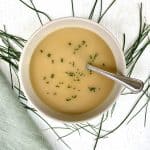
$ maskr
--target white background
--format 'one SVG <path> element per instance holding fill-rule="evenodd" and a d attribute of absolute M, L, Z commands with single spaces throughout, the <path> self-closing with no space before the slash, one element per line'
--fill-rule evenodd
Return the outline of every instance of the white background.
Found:
<path fill-rule="evenodd" d="M 132 122 L 128 125 L 124 124 L 121 128 L 107 138 L 99 141 L 97 149 L 106 150 L 150 150 L 150 118 L 149 107 L 148 114 L 148 118 L 146 127 L 144 128 L 143 124 L 144 116 L 144 111 Z M 122 34 L 126 32 L 126 49 L 132 42 L 136 37 L 138 33 L 139 17 L 139 0 L 118 0 L 117 1 L 101 22 L 104 25 L 111 31 L 122 45 Z M 40 24 L 35 12 L 34 12 L 26 7 L 18 0 L 0 0 L 0 29 L 3 29 L 3 25 L 5 24 L 8 32 L 28 39 L 35 30 L 40 27 Z M 71 16 L 71 5 L 70 0 L 34 0 L 36 7 L 41 10 L 47 13 L 53 19 L 61 17 Z M 122 97 L 116 102 L 118 103 L 113 117 L 111 121 L 107 125 L 106 123 L 106 128 L 111 128 L 121 120 L 130 109 L 136 100 L 135 96 L 131 96 Z M 83 136 L 79 137 L 76 133 L 72 136 L 67 139 L 66 140 L 73 150 L 92 150 L 93 144 L 94 144 L 93 137 L 91 137 L 84 132 L 83 131 Z M 133 76 L 143 80 L 150 74 L 150 51 L 148 47 L 136 66 Z M 87 18 L 94 2 L 94 0 L 74 0 L 75 16 Z M 46 128 L 37 118 L 35 120 L 37 124 L 48 138 L 47 138 L 54 150 L 63 150 L 67 149 L 66 147 L 56 141 L 56 137 L 48 130 L 44 130 L 42 129 Z M 150 0 L 143 0 L 143 13 L 147 21 L 150 25 Z M 98 6 L 94 15 L 95 20 L 99 10 L 100 4 L 98 2 Z M 9 76 L 3 66 L 1 62 L 0 67 L 5 73 L 9 79 Z M 104 8 L 112 1 L 110 0 L 104 0 Z M 53 120 L 48 120 L 54 125 L 59 125 L 61 124 Z M 47 22 L 47 20 L 44 16 L 42 21 Z"/>

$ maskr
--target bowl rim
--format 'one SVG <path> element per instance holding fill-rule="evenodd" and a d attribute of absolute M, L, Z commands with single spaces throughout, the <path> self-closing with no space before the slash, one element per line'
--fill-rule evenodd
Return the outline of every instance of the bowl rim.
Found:
<path fill-rule="evenodd" d="M 83 121 L 91 119 L 96 117 L 97 115 L 98 117 L 98 113 L 89 117 L 82 119 L 76 120 L 72 120 L 68 119 L 68 120 L 53 116 L 54 115 L 51 115 L 44 110 L 38 106 L 37 105 L 27 91 L 27 90 L 24 84 L 24 80 L 22 76 L 24 65 L 25 58 L 24 57 L 26 53 L 28 46 L 34 42 L 35 42 L 34 39 L 41 31 L 46 29 L 48 27 L 55 23 L 69 20 L 73 20 L 71 21 L 77 20 L 85 22 L 93 25 L 93 27 L 96 26 L 100 28 L 112 39 L 113 43 L 115 43 L 119 50 L 120 55 L 121 55 L 122 67 L 121 73 L 125 76 L 126 70 L 125 58 L 123 52 L 120 47 L 119 44 L 118 40 L 115 37 L 107 28 L 102 25 L 95 22 L 95 21 L 78 17 L 62 17 L 64 18 L 59 18 L 49 22 L 40 27 L 31 35 L 26 44 L 21 55 L 19 63 L 19 73 L 18 73 L 20 81 L 21 87 L 25 95 L 29 101 L 28 103 L 32 105 L 41 113 L 45 115 L 50 118 L 56 119 L 57 121 L 74 122 Z M 120 95 L 122 87 L 120 84 L 118 87 L 118 91 L 114 97 L 114 99 L 105 106 L 104 106 L 105 108 L 101 110 L 99 110 L 99 113 L 105 112 L 110 107 L 112 103 L 114 103 L 119 95 Z M 107 43 L 108 45 L 107 41 L 103 40 Z M 97 34 L 97 33 L 93 31 L 93 32 Z M 49 34 L 48 32 L 47 36 Z M 101 36 L 102 38 L 104 37 L 102 36 Z M 44 38 L 45 37 L 41 38 L 44 39 Z M 59 29 L 61 29 L 60 27 Z M 53 31 L 55 31 L 54 29 Z M 108 46 L 110 46 L 109 44 Z M 89 113 L 88 111 L 87 113 Z"/>

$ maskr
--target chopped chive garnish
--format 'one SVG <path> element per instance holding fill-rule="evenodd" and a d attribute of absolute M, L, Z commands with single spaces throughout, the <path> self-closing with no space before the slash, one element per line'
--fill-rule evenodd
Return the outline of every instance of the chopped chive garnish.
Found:
<path fill-rule="evenodd" d="M 51 54 L 49 53 L 46 55 L 49 57 L 51 57 Z"/>
<path fill-rule="evenodd" d="M 74 67 L 75 66 L 75 62 L 73 61 L 68 63 L 70 64 Z"/>
<path fill-rule="evenodd" d="M 76 98 L 77 96 L 78 95 L 73 95 L 72 98 Z"/>
<path fill-rule="evenodd" d="M 89 55 L 89 58 L 92 59 L 92 55 Z"/>
<path fill-rule="evenodd" d="M 70 42 L 67 44 L 70 46 L 73 44 Z"/>
<path fill-rule="evenodd" d="M 73 72 L 64 72 L 68 75 L 71 76 L 75 76 L 75 73 Z"/>
<path fill-rule="evenodd" d="M 51 76 L 49 77 L 54 78 L 55 74 L 51 74 Z"/>
<path fill-rule="evenodd" d="M 43 80 L 46 80 L 46 77 L 44 75 Z"/>
<path fill-rule="evenodd" d="M 85 40 L 82 40 L 82 41 L 83 46 L 86 42 Z"/>
<path fill-rule="evenodd" d="M 68 84 L 67 88 L 71 88 L 70 84 L 69 86 Z"/>
<path fill-rule="evenodd" d="M 78 48 L 81 48 L 81 45 L 79 43 Z"/>
<path fill-rule="evenodd" d="M 102 66 L 106 66 L 105 63 L 102 63 Z"/>
<path fill-rule="evenodd" d="M 75 63 L 73 60 L 72 66 L 74 67 Z"/>
<path fill-rule="evenodd" d="M 55 93 L 54 91 L 53 95 L 57 95 L 56 91 Z"/>
<path fill-rule="evenodd" d="M 59 82 L 59 84 L 64 84 L 64 82 Z"/>
<path fill-rule="evenodd" d="M 92 74 L 92 71 L 90 69 L 90 74 Z"/>
<path fill-rule="evenodd" d="M 41 48 L 40 52 L 43 53 L 43 50 Z"/>
<path fill-rule="evenodd" d="M 89 63 L 93 63 L 98 56 L 98 53 L 96 53 L 92 55 L 90 53 L 89 57 Z"/>
<path fill-rule="evenodd" d="M 88 87 L 89 91 L 94 92 L 96 92 L 96 87 Z"/>
<path fill-rule="evenodd" d="M 95 53 L 94 58 L 95 59 L 98 55 L 98 53 Z"/>
<path fill-rule="evenodd" d="M 72 95 L 71 97 L 67 98 L 66 97 L 66 101 L 69 101 L 76 98 L 78 96 L 76 95 Z"/>
<path fill-rule="evenodd" d="M 53 65 L 54 61 L 54 60 L 52 59 L 51 61 Z"/>
<path fill-rule="evenodd" d="M 74 48 L 75 51 L 79 50 L 79 48 Z"/>
<path fill-rule="evenodd" d="M 61 63 L 63 63 L 64 59 L 62 57 L 61 59 Z"/>
<path fill-rule="evenodd" d="M 66 98 L 66 101 L 70 101 L 72 99 L 70 98 Z"/>

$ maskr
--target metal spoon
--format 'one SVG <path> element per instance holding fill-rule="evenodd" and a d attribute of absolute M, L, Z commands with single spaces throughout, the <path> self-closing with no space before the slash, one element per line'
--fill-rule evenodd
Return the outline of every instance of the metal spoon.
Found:
<path fill-rule="evenodd" d="M 127 88 L 134 92 L 134 93 L 138 93 L 139 92 L 143 89 L 144 83 L 140 80 L 132 78 L 131 78 L 118 74 L 111 73 L 107 71 L 105 71 L 97 67 L 93 66 L 89 64 L 86 65 L 88 66 L 86 66 L 88 70 L 90 70 L 102 75 L 103 75 L 115 81 L 116 81 L 122 85 L 123 85 Z"/>

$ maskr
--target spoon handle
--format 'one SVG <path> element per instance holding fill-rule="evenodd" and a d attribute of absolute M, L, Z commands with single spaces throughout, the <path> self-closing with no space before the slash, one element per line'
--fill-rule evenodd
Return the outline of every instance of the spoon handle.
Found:
<path fill-rule="evenodd" d="M 87 64 L 87 69 L 88 69 L 97 73 L 105 76 L 113 80 L 118 82 L 119 83 L 123 85 L 127 88 L 131 90 L 135 93 L 136 93 L 140 92 L 143 88 L 144 85 L 142 81 L 137 79 L 131 78 L 118 74 L 111 73 L 107 71 L 105 71 L 97 67 Z"/>

